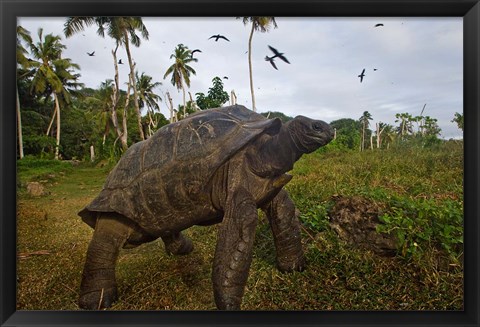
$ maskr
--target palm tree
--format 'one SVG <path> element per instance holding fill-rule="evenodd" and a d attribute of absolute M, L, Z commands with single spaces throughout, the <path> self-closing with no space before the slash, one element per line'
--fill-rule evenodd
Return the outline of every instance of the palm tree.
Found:
<path fill-rule="evenodd" d="M 412 123 L 414 119 L 414 117 L 408 113 L 401 113 L 394 116 L 398 119 L 396 119 L 395 122 L 400 122 L 400 124 L 398 128 L 398 133 L 401 137 L 403 141 L 405 135 L 414 133 L 413 132 L 413 127 Z"/>
<path fill-rule="evenodd" d="M 251 31 L 249 36 L 248 49 L 248 57 L 249 69 L 250 85 L 252 100 L 252 110 L 256 112 L 256 110 L 253 81 L 252 62 L 251 57 L 252 59 L 252 41 L 253 35 L 255 31 L 259 31 L 263 33 L 268 32 L 272 25 L 277 29 L 277 25 L 274 17 L 270 16 L 255 17 L 249 16 L 251 17 L 237 17 L 237 19 L 243 18 L 242 19 L 244 26 L 251 22 L 252 26 Z"/>
<path fill-rule="evenodd" d="M 32 44 L 32 39 L 29 31 L 25 29 L 21 26 L 17 26 L 16 33 L 17 35 L 16 46 L 17 68 L 22 68 L 23 70 L 20 74 L 20 69 L 17 69 L 17 79 L 19 80 L 25 77 L 31 73 L 30 69 L 30 62 L 26 56 L 27 52 L 28 52 L 22 44 L 22 40 L 28 44 Z M 18 88 L 18 83 L 16 86 L 16 102 L 17 124 L 19 155 L 20 159 L 24 158 L 23 143 L 22 122 L 21 117 L 20 102 Z"/>
<path fill-rule="evenodd" d="M 164 79 L 171 74 L 171 81 L 172 85 L 176 87 L 178 91 L 182 90 L 183 94 L 183 100 L 184 118 L 186 115 L 186 108 L 185 89 L 185 85 L 190 88 L 190 74 L 196 75 L 195 70 L 189 66 L 189 63 L 198 61 L 198 59 L 191 56 L 191 52 L 187 47 L 182 44 L 178 44 L 173 53 L 170 57 L 170 59 L 175 59 L 174 63 L 168 68 L 164 75 Z"/>
<path fill-rule="evenodd" d="M 65 47 L 60 41 L 60 36 L 56 36 L 49 34 L 43 38 L 43 30 L 41 27 L 38 32 L 39 41 L 35 45 L 33 42 L 29 44 L 33 57 L 38 61 L 33 60 L 29 63 L 36 68 L 33 77 L 31 91 L 37 94 L 41 94 L 49 97 L 52 93 L 55 105 L 52 120 L 56 115 L 56 138 L 55 159 L 59 159 L 60 133 L 61 128 L 60 111 L 60 105 L 70 101 L 70 95 L 75 92 L 75 89 L 83 85 L 77 81 L 80 75 L 73 72 L 74 69 L 80 69 L 79 65 L 71 62 L 71 59 L 61 57 L 62 51 Z"/>
<path fill-rule="evenodd" d="M 106 139 L 110 132 L 110 128 L 112 123 L 112 119 L 110 117 L 109 113 L 112 106 L 113 100 L 113 80 L 107 78 L 103 83 L 102 81 L 98 90 L 97 90 L 95 98 L 98 102 L 99 109 L 102 110 L 97 114 L 98 118 L 96 119 L 100 124 L 104 130 L 102 143 L 104 146 Z"/>
<path fill-rule="evenodd" d="M 365 134 L 366 129 L 370 126 L 369 120 L 372 120 L 372 116 L 371 115 L 368 111 L 364 111 L 364 112 L 360 118 L 359 119 L 360 122 L 362 126 L 362 140 L 360 146 L 360 151 L 364 150 Z"/>
<path fill-rule="evenodd" d="M 386 148 L 389 149 L 391 143 L 392 144 L 394 142 L 396 135 L 395 131 L 394 126 L 390 125 L 391 124 L 386 124 L 383 129 L 383 134 L 384 134 L 383 138 L 383 142 L 387 143 L 386 144 Z"/>
<path fill-rule="evenodd" d="M 160 110 L 158 102 L 162 101 L 161 97 L 153 92 L 153 89 L 161 85 L 161 82 L 152 82 L 152 77 L 143 73 L 139 76 L 137 70 L 136 75 L 137 87 L 139 98 L 139 102 L 140 108 L 147 107 L 147 111 L 149 120 L 149 137 L 152 134 L 151 127 L 157 127 L 153 120 L 152 115 L 156 109 L 158 111 Z"/>
<path fill-rule="evenodd" d="M 135 72 L 135 65 L 132 59 L 130 48 L 130 43 L 137 47 L 139 47 L 141 43 L 140 38 L 135 32 L 139 31 L 143 38 L 148 40 L 149 34 L 147 29 L 143 22 L 141 17 L 68 17 L 64 27 L 64 32 L 67 38 L 78 32 L 83 31 L 85 27 L 94 24 L 98 25 L 97 34 L 103 37 L 105 36 L 105 32 L 119 44 L 123 45 L 125 48 L 130 68 L 129 80 L 131 82 L 134 94 L 134 102 L 140 136 L 143 141 L 145 138 L 141 122 L 141 115 L 139 103 L 139 99 L 136 84 L 134 70 Z"/>

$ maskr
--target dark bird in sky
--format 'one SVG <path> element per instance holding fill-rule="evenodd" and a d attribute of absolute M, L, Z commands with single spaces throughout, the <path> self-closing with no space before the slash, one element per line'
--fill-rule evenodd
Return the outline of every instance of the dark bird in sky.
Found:
<path fill-rule="evenodd" d="M 228 77 L 226 76 L 224 76 L 223 79 L 228 79 Z"/>
<path fill-rule="evenodd" d="M 291 64 L 290 63 L 286 57 L 276 49 L 269 45 L 268 44 L 269 49 L 274 53 L 274 56 L 270 58 L 272 58 L 272 59 L 277 57 L 281 59 L 285 62 L 289 64 Z"/>
<path fill-rule="evenodd" d="M 274 69 L 275 68 L 277 71 L 278 69 L 275 64 L 274 61 L 274 57 L 270 57 L 266 56 L 265 59 L 265 60 L 270 62 Z"/>
<path fill-rule="evenodd" d="M 372 70 L 377 71 L 377 69 L 375 68 Z"/>
<path fill-rule="evenodd" d="M 357 76 L 360 77 L 360 82 L 364 81 L 363 80 L 364 75 L 365 76 L 364 72 L 365 74 L 365 69 L 363 69 L 361 74 Z"/>
<path fill-rule="evenodd" d="M 193 59 L 193 54 L 196 52 L 201 52 L 199 53 L 203 52 L 199 49 L 194 49 L 196 50 L 191 51 L 191 56 Z"/>
<path fill-rule="evenodd" d="M 374 26 L 375 27 L 384 26 L 384 24 L 380 23 L 379 23 Z"/>
<path fill-rule="evenodd" d="M 216 43 L 220 38 L 225 39 L 225 40 L 230 42 L 230 40 L 224 36 L 219 34 L 215 35 L 212 35 L 209 39 L 215 38 Z"/>
<path fill-rule="evenodd" d="M 95 51 L 94 51 L 90 53 L 87 52 L 88 55 L 90 56 L 94 56 Z"/>
<path fill-rule="evenodd" d="M 118 64 L 123 64 L 122 60 L 121 58 L 118 62 Z"/>

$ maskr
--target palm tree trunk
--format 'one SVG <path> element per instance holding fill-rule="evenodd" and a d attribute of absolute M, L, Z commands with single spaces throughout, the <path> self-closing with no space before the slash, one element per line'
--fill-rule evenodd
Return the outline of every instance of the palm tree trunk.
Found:
<path fill-rule="evenodd" d="M 129 104 L 130 98 L 130 94 L 132 82 L 132 77 L 130 73 L 129 75 L 129 81 L 127 86 L 127 90 L 125 103 L 123 112 L 122 123 L 123 129 L 123 133 L 121 137 L 122 144 L 127 142 L 127 135 L 128 137 L 127 130 L 127 111 Z"/>
<path fill-rule="evenodd" d="M 176 120 L 174 119 L 173 106 L 172 99 L 169 93 L 170 92 L 166 92 L 166 95 L 168 99 L 170 106 L 169 108 L 170 112 L 170 123 L 172 123 Z"/>
<path fill-rule="evenodd" d="M 135 67 L 135 66 L 131 57 L 131 53 L 130 52 L 128 35 L 127 31 L 124 31 L 125 41 L 125 47 L 130 68 L 131 79 L 132 81 L 132 86 L 134 94 L 134 103 L 135 111 L 137 115 L 137 119 L 140 136 L 141 140 L 145 140 L 145 137 L 143 131 L 141 119 L 141 114 L 139 106 L 138 95 L 136 84 L 135 71 L 134 73 Z"/>
<path fill-rule="evenodd" d="M 18 87 L 17 85 L 16 92 L 16 100 L 17 120 L 17 128 L 18 138 L 19 156 L 21 160 L 24 156 L 23 145 L 22 126 L 21 118 L 20 103 L 19 98 Z"/>
<path fill-rule="evenodd" d="M 127 138 L 122 135 L 128 135 L 126 124 L 126 117 L 123 119 L 125 123 L 123 125 L 123 130 L 119 127 L 117 113 L 116 109 L 118 104 L 119 94 L 119 78 L 117 61 L 116 52 L 118 48 L 118 43 L 116 49 L 111 51 L 114 59 L 115 75 L 115 84 L 112 95 L 112 108 L 111 110 L 112 122 L 117 133 L 117 137 L 120 138 L 123 150 L 127 150 L 128 148 Z"/>
<path fill-rule="evenodd" d="M 54 108 L 54 113 L 53 111 L 52 117 L 50 121 L 49 125 L 46 132 L 46 136 L 49 136 L 51 128 L 55 119 L 56 115 L 56 111 Z"/>
<path fill-rule="evenodd" d="M 365 137 L 365 126 L 363 123 L 362 130 L 362 137 L 360 147 L 360 151 L 363 151 L 364 147 Z"/>
<path fill-rule="evenodd" d="M 59 159 L 59 155 L 60 135 L 60 127 L 61 129 L 60 122 L 60 108 L 57 94 L 54 91 L 55 107 L 56 115 L 57 119 L 56 120 L 57 124 L 56 139 L 55 157 L 55 161 Z"/>
<path fill-rule="evenodd" d="M 252 40 L 254 32 L 254 28 L 255 24 L 253 22 L 251 32 L 249 37 L 248 50 L 249 73 L 250 82 L 250 86 L 252 99 L 252 110 L 256 112 L 255 98 L 254 93 L 253 78 L 252 65 L 251 56 L 252 50 L 251 52 L 252 46 Z"/>
<path fill-rule="evenodd" d="M 181 88 L 182 86 L 183 100 L 183 118 L 186 118 L 186 97 L 184 85 L 183 81 L 182 79 Z"/>

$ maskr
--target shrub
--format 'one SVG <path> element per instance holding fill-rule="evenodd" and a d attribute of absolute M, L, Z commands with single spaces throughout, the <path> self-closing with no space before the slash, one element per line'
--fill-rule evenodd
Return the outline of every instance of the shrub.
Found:
<path fill-rule="evenodd" d="M 405 257 L 419 257 L 429 245 L 439 247 L 454 257 L 460 255 L 463 250 L 463 205 L 457 201 L 449 200 L 445 200 L 440 203 L 431 199 L 412 200 L 404 197 L 393 199 L 390 203 L 390 211 L 378 218 L 384 223 L 377 226 L 377 231 L 385 233 L 394 233 L 399 241 L 399 253 Z"/>

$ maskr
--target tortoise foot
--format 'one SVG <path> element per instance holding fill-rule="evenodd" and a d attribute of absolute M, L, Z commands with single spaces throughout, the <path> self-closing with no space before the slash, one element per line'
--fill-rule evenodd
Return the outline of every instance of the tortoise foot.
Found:
<path fill-rule="evenodd" d="M 166 252 L 169 254 L 178 255 L 185 255 L 191 253 L 193 250 L 193 243 L 190 239 L 186 237 L 181 234 L 178 234 L 178 235 L 172 238 L 168 239 L 162 239 L 164 240 Z"/>
<path fill-rule="evenodd" d="M 82 294 L 79 299 L 78 303 L 80 308 L 87 310 L 98 310 L 111 307 L 113 303 L 117 300 L 117 287 L 110 287 L 112 288 L 103 289 L 90 292 Z"/>
<path fill-rule="evenodd" d="M 294 260 L 286 261 L 288 260 L 282 261 L 278 260 L 277 262 L 277 266 L 280 271 L 286 273 L 296 271 L 302 272 L 305 269 L 306 263 L 305 259 L 302 256 L 300 259 Z"/>

